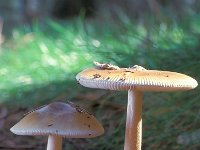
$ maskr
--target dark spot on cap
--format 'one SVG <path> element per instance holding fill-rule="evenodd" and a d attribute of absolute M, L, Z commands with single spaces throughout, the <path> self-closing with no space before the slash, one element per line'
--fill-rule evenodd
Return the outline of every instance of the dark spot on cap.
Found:
<path fill-rule="evenodd" d="M 91 117 L 88 116 L 87 118 L 89 119 Z"/>
<path fill-rule="evenodd" d="M 91 126 L 92 125 L 88 125 L 89 129 Z"/>
<path fill-rule="evenodd" d="M 91 134 L 88 135 L 91 136 Z"/>
<path fill-rule="evenodd" d="M 54 124 L 48 124 L 48 127 L 52 126 Z"/>
<path fill-rule="evenodd" d="M 111 77 L 107 77 L 106 80 L 109 80 L 110 78 Z"/>
<path fill-rule="evenodd" d="M 123 81 L 121 82 L 125 81 L 125 78 L 120 78 L 119 81 Z"/>
<path fill-rule="evenodd" d="M 100 78 L 102 76 L 99 74 L 94 74 L 93 77 L 96 78 Z"/>
<path fill-rule="evenodd" d="M 134 71 L 130 70 L 126 70 L 124 72 L 136 73 Z"/>

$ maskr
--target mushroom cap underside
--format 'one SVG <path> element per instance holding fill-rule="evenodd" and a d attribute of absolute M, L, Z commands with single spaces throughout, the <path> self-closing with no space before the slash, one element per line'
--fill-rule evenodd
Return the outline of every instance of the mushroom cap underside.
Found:
<path fill-rule="evenodd" d="M 113 70 L 101 69 L 91 68 L 81 71 L 76 77 L 77 81 L 82 85 L 86 87 L 95 88 L 105 89 L 116 90 L 129 90 L 134 89 L 132 90 L 147 91 L 168 91 L 185 90 L 189 90 L 195 88 L 198 84 L 196 80 L 184 74 L 179 73 L 175 72 L 165 71 L 150 70 L 142 69 L 122 68 Z"/>
<path fill-rule="evenodd" d="M 98 136 L 104 133 L 104 129 L 100 123 L 95 119 L 95 117 L 83 109 L 78 106 L 59 102 L 55 102 L 41 108 L 32 112 L 31 112 L 27 115 L 19 122 L 10 129 L 12 132 L 18 135 L 56 135 L 65 137 L 70 138 L 90 138 Z"/>

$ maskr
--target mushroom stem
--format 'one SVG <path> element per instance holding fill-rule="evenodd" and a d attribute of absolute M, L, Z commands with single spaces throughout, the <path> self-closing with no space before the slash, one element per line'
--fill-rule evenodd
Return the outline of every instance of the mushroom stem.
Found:
<path fill-rule="evenodd" d="M 62 137 L 60 136 L 49 135 L 48 139 L 47 150 L 61 150 L 62 148 Z"/>
<path fill-rule="evenodd" d="M 125 141 L 124 150 L 141 150 L 142 132 L 142 116 L 141 118 L 142 111 L 142 93 L 138 91 L 133 90 L 129 90 L 128 93 L 128 98 L 127 113 L 126 126 Z"/>

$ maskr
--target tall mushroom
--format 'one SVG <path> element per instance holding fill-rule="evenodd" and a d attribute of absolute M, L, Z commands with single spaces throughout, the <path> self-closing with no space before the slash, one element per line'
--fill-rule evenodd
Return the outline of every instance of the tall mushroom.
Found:
<path fill-rule="evenodd" d="M 136 65 L 130 68 L 120 68 L 111 64 L 106 64 L 95 62 L 96 67 L 94 68 L 87 69 L 77 74 L 76 78 L 78 82 L 82 85 L 86 87 L 95 88 L 115 90 L 128 90 L 128 96 L 127 115 L 126 124 L 125 141 L 124 150 L 141 150 L 142 132 L 142 116 L 141 118 L 142 110 L 142 97 L 144 91 L 170 91 L 185 90 L 189 90 L 195 88 L 198 84 L 196 80 L 186 75 L 174 72 L 164 71 L 151 70 L 147 70 L 140 66 Z"/>
<path fill-rule="evenodd" d="M 27 115 L 19 122 L 10 129 L 11 131 L 12 132 L 18 135 L 48 135 L 48 139 L 47 150 L 61 150 L 62 148 L 62 137 L 69 138 L 92 138 L 100 135 L 104 133 L 104 130 L 100 123 L 96 120 L 94 116 L 89 113 L 85 110 L 78 106 L 71 103 L 54 102 L 50 104 L 36 110 L 34 110 Z"/>

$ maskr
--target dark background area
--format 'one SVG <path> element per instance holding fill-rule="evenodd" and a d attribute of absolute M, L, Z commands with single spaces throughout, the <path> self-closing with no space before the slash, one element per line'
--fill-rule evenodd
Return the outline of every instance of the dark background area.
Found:
<path fill-rule="evenodd" d="M 2 0 L 0 3 L 0 14 L 1 20 L 4 24 L 4 32 L 9 32 L 10 28 L 16 27 L 16 24 L 20 26 L 26 24 L 30 24 L 34 21 L 38 20 L 42 22 L 50 18 L 62 20 L 66 20 L 74 17 L 78 17 L 80 14 L 84 14 L 85 17 L 90 19 L 99 20 L 102 22 L 107 19 L 119 20 L 119 15 L 121 12 L 133 20 L 146 23 L 150 20 L 146 18 L 149 17 L 159 22 L 166 22 L 171 23 L 184 20 L 187 17 L 189 17 L 199 12 L 200 8 L 200 2 L 196 0 L 176 0 L 172 1 L 164 0 L 143 0 L 139 1 L 135 0 L 123 0 L 125 1 L 117 0 L 75 0 L 77 1 L 69 0 L 33 0 L 14 0 L 16 1 L 8 0 Z"/>

